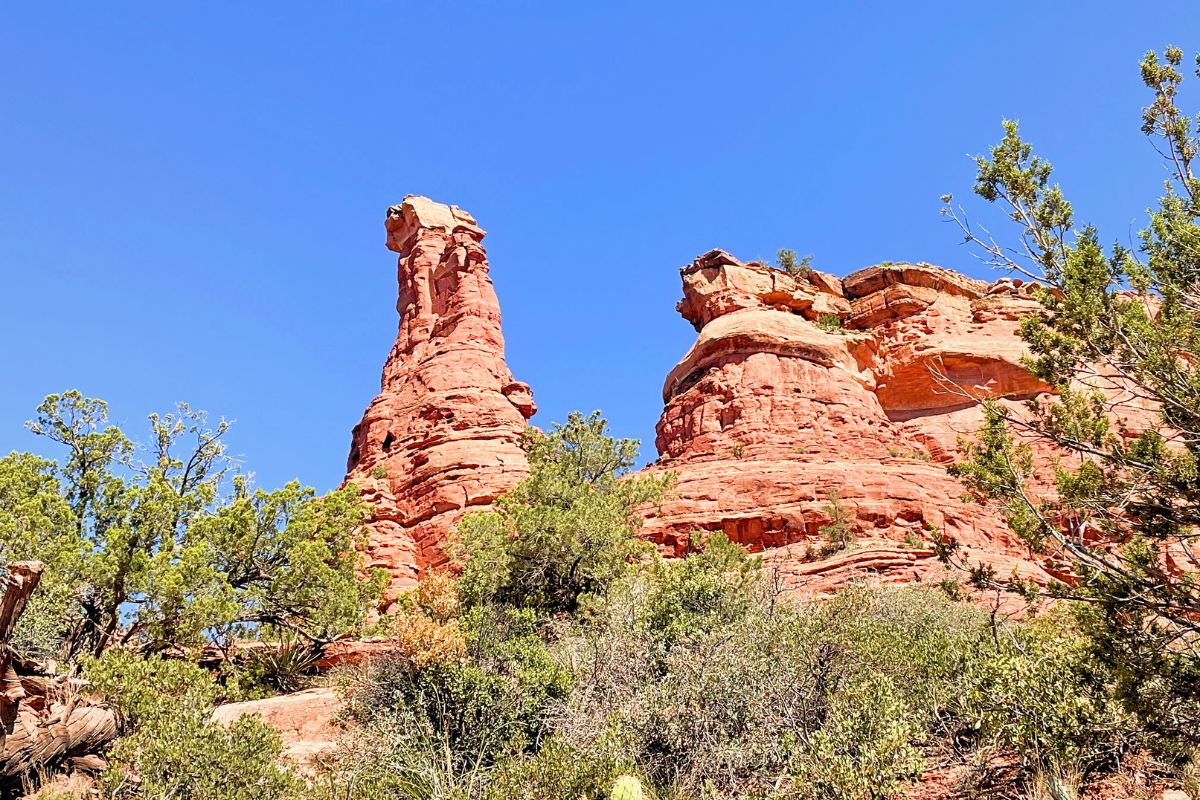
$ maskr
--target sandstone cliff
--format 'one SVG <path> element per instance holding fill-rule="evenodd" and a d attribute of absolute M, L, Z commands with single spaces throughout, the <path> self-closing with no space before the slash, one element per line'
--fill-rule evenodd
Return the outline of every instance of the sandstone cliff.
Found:
<path fill-rule="evenodd" d="M 677 473 L 678 489 L 647 522 L 646 531 L 667 551 L 682 553 L 693 531 L 721 531 L 755 551 L 765 551 L 785 586 L 819 592 L 861 577 L 874 576 L 890 581 L 935 580 L 942 572 L 930 545 L 935 531 L 945 531 L 1004 571 L 1043 575 L 995 512 L 962 499 L 963 489 L 944 469 L 954 456 L 957 436 L 976 431 L 982 418 L 974 398 L 994 397 L 1013 405 L 1048 389 L 1019 363 L 1025 349 L 1017 334 L 1017 320 L 1038 308 L 1026 287 L 1008 279 L 991 285 L 930 265 L 893 264 L 867 268 L 841 280 L 818 272 L 798 277 L 715 250 L 682 269 L 684 295 L 677 309 L 700 332 L 696 343 L 667 377 L 656 443 L 660 457 L 654 469 Z M 832 493 L 839 493 L 859 543 L 856 547 L 825 558 L 815 558 Z"/>
<path fill-rule="evenodd" d="M 486 508 L 496 497 L 516 485 L 529 471 L 518 438 L 536 409 L 528 385 L 514 380 L 505 363 L 499 304 L 489 275 L 482 230 L 467 212 L 414 195 L 387 210 L 387 247 L 400 255 L 397 266 L 399 330 L 382 372 L 381 390 L 353 431 L 346 477 L 362 489 L 371 513 L 368 565 L 387 569 L 393 576 L 387 599 L 414 582 L 419 571 L 445 562 L 441 544 L 466 510 Z"/>
<path fill-rule="evenodd" d="M 932 550 L 933 537 L 944 531 L 964 544 L 967 557 L 1043 580 L 1048 576 L 1010 532 L 996 512 L 963 499 L 963 487 L 945 472 L 956 454 L 958 436 L 974 434 L 982 419 L 977 399 L 990 396 L 1018 411 L 1022 402 L 1048 390 L 1020 364 L 1025 351 L 1017 332 L 1019 319 L 1040 308 L 1028 286 L 1008 278 L 990 284 L 927 264 L 888 264 L 867 268 L 841 279 L 818 272 L 797 276 L 714 249 L 681 270 L 684 296 L 677 309 L 698 331 L 698 340 L 666 378 L 656 443 L 660 458 L 651 470 L 677 473 L 677 489 L 648 516 L 644 532 L 666 552 L 683 553 L 693 533 L 721 531 L 769 559 L 784 586 L 820 592 L 868 575 L 889 581 L 936 580 L 944 574 Z M 529 387 L 514 380 L 505 363 L 499 308 L 481 243 L 484 233 L 466 211 L 411 196 L 387 212 L 388 247 L 398 253 L 399 331 L 383 371 L 381 391 L 354 430 L 346 477 L 362 488 L 371 511 L 369 563 L 392 573 L 389 601 L 423 570 L 445 562 L 442 544 L 468 509 L 482 509 L 525 477 L 529 469 L 518 439 L 535 409 Z M 848 512 L 858 546 L 815 559 L 834 492 Z"/>

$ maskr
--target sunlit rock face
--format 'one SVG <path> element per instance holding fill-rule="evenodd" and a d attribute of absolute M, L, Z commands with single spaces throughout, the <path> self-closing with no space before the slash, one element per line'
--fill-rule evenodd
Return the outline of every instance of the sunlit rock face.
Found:
<path fill-rule="evenodd" d="M 963 488 L 945 469 L 957 456 L 959 437 L 973 435 L 983 420 L 978 400 L 990 397 L 1019 415 L 1050 390 L 1022 365 L 1026 350 L 1018 334 L 1020 318 L 1041 312 L 1030 286 L 1008 278 L 989 284 L 928 264 L 882 264 L 839 278 L 817 272 L 795 275 L 713 250 L 682 269 L 683 297 L 676 309 L 697 331 L 697 340 L 665 380 L 656 440 L 659 459 L 650 472 L 674 471 L 678 486 L 659 507 L 648 510 L 644 533 L 669 554 L 682 554 L 694 534 L 720 531 L 764 556 L 781 585 L 818 594 L 867 576 L 890 582 L 931 581 L 946 576 L 932 549 L 937 536 L 950 535 L 963 544 L 965 558 L 1041 580 L 1063 566 L 1031 555 L 993 510 L 964 499 Z M 362 488 L 369 511 L 367 561 L 391 574 L 385 606 L 425 570 L 445 564 L 444 542 L 468 510 L 485 508 L 529 473 L 519 439 L 535 409 L 529 386 L 514 379 L 505 362 L 500 315 L 477 222 L 463 210 L 413 196 L 387 211 L 387 246 L 398 254 L 398 335 L 383 369 L 381 390 L 353 431 L 346 478 Z M 834 493 L 848 514 L 857 546 L 837 553 L 820 553 Z M 1134 424 L 1154 415 L 1114 379 L 1097 375 L 1098 384 Z M 1045 467 L 1055 454 L 1040 448 L 1035 457 Z"/>
<path fill-rule="evenodd" d="M 368 565 L 385 569 L 393 576 L 385 598 L 389 603 L 399 591 L 412 585 L 421 571 L 445 563 L 443 542 L 467 510 L 484 508 L 528 474 L 528 464 L 518 439 L 536 409 L 529 386 L 514 379 L 505 362 L 500 311 L 482 242 L 484 232 L 466 211 L 411 195 L 386 213 L 387 247 L 399 254 L 397 272 L 399 325 L 397 337 L 383 368 L 380 392 L 353 431 L 346 478 L 362 489 L 369 512 Z"/>
<path fill-rule="evenodd" d="M 761 264 L 745 264 L 723 251 L 711 251 L 681 270 L 684 296 L 678 311 L 698 329 L 698 340 L 666 379 L 656 443 L 660 456 L 652 471 L 674 471 L 679 482 L 673 495 L 648 515 L 646 530 L 666 552 L 682 553 L 693 533 L 718 531 L 764 555 L 783 585 L 819 593 L 864 576 L 899 582 L 939 579 L 943 572 L 931 545 L 938 530 L 960 539 L 972 559 L 984 557 L 1003 571 L 1045 577 L 996 512 L 963 499 L 963 487 L 945 471 L 955 454 L 957 436 L 974 433 L 983 418 L 975 399 L 989 396 L 1018 410 L 1022 401 L 1049 390 L 1020 364 L 1025 348 L 1017 333 L 1018 319 L 1039 309 L 1028 288 L 1010 279 L 989 285 L 931 265 L 896 264 L 871 267 L 841 279 L 819 273 L 796 277 Z M 831 495 L 836 492 L 849 515 L 858 546 L 830 557 L 817 558 Z"/>

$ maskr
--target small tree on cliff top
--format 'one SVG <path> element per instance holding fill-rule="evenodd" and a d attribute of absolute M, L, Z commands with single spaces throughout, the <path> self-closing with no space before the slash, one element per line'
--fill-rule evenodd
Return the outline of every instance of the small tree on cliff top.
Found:
<path fill-rule="evenodd" d="M 1050 549 L 1074 563 L 1074 578 L 1050 588 L 1055 596 L 1080 601 L 1080 616 L 1101 654 L 1121 672 L 1126 699 L 1155 727 L 1200 738 L 1200 549 L 1196 546 L 1200 516 L 1200 217 L 1200 180 L 1193 171 L 1200 146 L 1195 125 L 1177 106 L 1183 53 L 1174 47 L 1144 57 L 1140 73 L 1154 100 L 1144 111 L 1142 128 L 1165 161 L 1169 180 L 1135 251 L 1117 244 L 1105 249 L 1095 227 L 1076 229 L 1072 206 L 1051 179 L 1051 169 L 1020 136 L 1016 122 L 1006 121 L 1004 139 L 979 160 L 975 194 L 1005 208 L 1021 230 L 1016 248 L 1005 248 L 972 227 L 960 210 L 943 209 L 996 266 L 1021 273 L 1037 282 L 1044 314 L 1022 321 L 1021 333 L 1030 348 L 1029 368 L 1059 392 L 1056 400 L 1017 416 L 996 403 L 985 403 L 986 424 L 954 470 L 975 493 L 1000 500 L 1013 530 L 1038 551 Z M 1063 455 L 1054 468 L 1054 492 L 1039 494 L 1033 489 L 1034 463 L 1028 439 L 1051 442 Z M 1110 399 L 1119 386 L 1122 402 L 1141 401 L 1158 410 L 1155 419 L 1135 432 L 1122 425 L 1122 405 Z M 1022 588 L 982 563 L 972 567 L 976 583 Z"/>

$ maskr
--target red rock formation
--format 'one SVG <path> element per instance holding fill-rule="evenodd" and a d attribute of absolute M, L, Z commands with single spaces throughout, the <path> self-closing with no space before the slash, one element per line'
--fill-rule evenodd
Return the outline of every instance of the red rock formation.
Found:
<path fill-rule="evenodd" d="M 786 585 L 820 593 L 860 576 L 875 575 L 892 582 L 931 579 L 941 572 L 930 545 L 934 530 L 958 537 L 972 558 L 983 555 L 1002 570 L 1043 576 L 995 512 L 963 500 L 963 487 L 946 473 L 945 464 L 954 457 L 957 435 L 974 433 L 982 418 L 974 397 L 996 397 L 1011 405 L 1048 389 L 1019 364 L 1025 349 L 1016 334 L 1017 319 L 1038 306 L 1016 281 L 987 284 L 927 264 L 871 267 L 840 280 L 818 273 L 798 278 L 760 264 L 743 264 L 723 251 L 712 251 L 682 270 L 684 296 L 678 310 L 700 330 L 697 342 L 667 378 L 656 443 L 661 457 L 654 469 L 676 472 L 678 489 L 647 522 L 647 531 L 668 551 L 681 552 L 693 531 L 721 531 L 754 550 L 765 551 Z M 832 492 L 839 492 L 860 545 L 829 558 L 813 559 Z M 828 324 L 833 314 L 841 321 L 841 329 Z"/>
<path fill-rule="evenodd" d="M 228 726 L 245 715 L 256 716 L 279 732 L 283 747 L 282 757 L 298 766 L 304 767 L 316 757 L 332 750 L 336 747 L 339 732 L 334 721 L 342 709 L 342 702 L 331 688 L 321 687 L 258 700 L 224 704 L 215 708 L 212 721 Z"/>
<path fill-rule="evenodd" d="M 445 562 L 441 542 L 468 509 L 485 507 L 528 474 L 528 465 L 518 439 L 536 409 L 528 385 L 514 380 L 505 362 L 499 308 L 482 243 L 484 232 L 467 212 L 413 195 L 387 211 L 387 247 L 398 253 L 399 331 L 383 370 L 381 390 L 353 431 L 346 478 L 361 488 L 372 514 L 367 552 L 369 566 L 387 569 L 393 577 L 386 601 L 413 584 L 420 570 Z"/>

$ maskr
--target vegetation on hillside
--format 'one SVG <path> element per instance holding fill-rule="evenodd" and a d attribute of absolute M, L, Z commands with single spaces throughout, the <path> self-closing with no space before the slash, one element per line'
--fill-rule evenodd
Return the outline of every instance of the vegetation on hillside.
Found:
<path fill-rule="evenodd" d="M 70 677 L 82 674 L 121 711 L 129 733 L 112 752 L 112 765 L 103 782 L 107 797 L 234 798 L 269 795 L 298 783 L 273 762 L 280 751 L 277 733 L 250 718 L 225 731 L 209 721 L 214 700 L 269 694 L 281 688 L 280 658 L 222 659 L 234 642 L 263 641 L 268 652 L 310 651 L 340 636 L 360 632 L 382 582 L 364 575 L 358 551 L 362 516 L 357 488 L 349 486 L 321 497 L 295 483 L 273 491 L 255 489 L 234 468 L 224 446 L 225 422 L 209 427 L 203 414 L 182 405 L 173 413 L 150 416 L 148 440 L 139 444 L 107 419 L 107 405 L 73 391 L 45 398 L 29 428 L 60 446 L 59 460 L 17 452 L 0 459 L 0 556 L 4 563 L 36 559 L 46 566 L 10 644 L 25 660 L 36 659 Z M 201 659 L 217 667 L 199 668 Z"/>
<path fill-rule="evenodd" d="M 235 639 L 293 636 L 319 642 L 360 626 L 378 583 L 359 580 L 356 537 L 360 535 L 361 512 L 356 488 L 349 486 L 318 499 L 313 491 L 294 483 L 272 492 L 254 488 L 234 470 L 223 441 L 227 423 L 209 427 L 203 414 L 182 405 L 173 413 L 150 416 L 148 441 L 137 444 L 108 420 L 105 403 L 70 392 L 45 398 L 28 428 L 62 447 L 59 461 L 18 452 L 0 459 L 0 556 L 7 560 L 37 559 L 47 564 L 42 583 L 16 634 L 15 645 L 28 654 L 70 661 L 84 654 L 98 656 L 114 646 L 132 647 L 145 654 L 229 643 Z"/>
<path fill-rule="evenodd" d="M 939 589 L 847 589 L 830 601 L 803 603 L 780 598 L 758 560 L 719 534 L 696 540 L 687 558 L 664 560 L 636 538 L 638 509 L 670 487 L 670 479 L 627 477 L 634 443 L 610 439 L 599 416 L 572 415 L 564 425 L 526 437 L 532 474 L 493 511 L 465 521 L 454 549 L 459 575 L 431 575 L 401 600 L 388 624 L 396 652 L 340 675 L 349 732 L 337 750 L 306 776 L 279 763 L 280 739 L 269 728 L 249 717 L 226 729 L 210 722 L 212 703 L 252 691 L 259 673 L 244 667 L 201 667 L 191 644 L 232 633 L 280 641 L 283 630 L 229 620 L 228 612 L 163 649 L 162 637 L 130 631 L 157 602 L 130 603 L 118 640 L 97 655 L 75 648 L 81 672 L 126 715 L 130 732 L 115 747 L 99 788 L 109 798 L 427 798 L 599 798 L 635 787 L 647 797 L 893 798 L 933 762 L 958 764 L 966 787 L 1040 780 L 1079 781 L 1114 769 L 1135 753 L 1179 761 L 1177 739 L 1139 720 L 1119 703 L 1120 675 L 1095 654 L 1073 620 L 1061 615 L 1003 624 L 970 602 L 949 600 Z M 4 532 L 26 531 L 46 508 L 69 514 L 80 484 L 44 482 L 40 502 L 22 504 Z M 210 529 L 243 494 L 213 499 L 182 526 L 178 542 L 225 541 Z M 315 562 L 297 557 L 280 563 L 277 579 L 301 584 Z M 357 591 L 344 602 L 343 630 L 356 630 L 369 595 Z M 288 632 L 317 629 L 298 610 L 286 619 Z M 214 556 L 209 591 L 230 591 Z M 354 559 L 322 561 L 321 570 L 351 569 Z M 69 470 L 47 464 L 41 475 L 57 478 Z M 310 531 L 325 529 L 294 513 Z"/>
<path fill-rule="evenodd" d="M 455 571 L 427 576 L 382 623 L 394 652 L 338 676 L 348 729 L 339 747 L 304 775 L 279 762 L 279 735 L 251 718 L 223 728 L 210 720 L 215 702 L 298 687 L 323 643 L 362 632 L 381 583 L 361 579 L 359 499 L 353 486 L 319 497 L 297 485 L 256 491 L 234 470 L 222 444 L 226 428 L 185 407 L 151 419 L 149 440 L 140 446 L 107 420 L 105 404 L 73 392 L 46 398 L 29 428 L 61 446 L 59 461 L 18 452 L 0 460 L 0 555 L 45 561 L 45 577 L 17 632 L 14 647 L 81 676 L 120 710 L 128 726 L 98 784 L 102 797 L 133 800 L 372 799 L 788 798 L 794 800 L 876 800 L 898 796 L 926 770 L 952 770 L 959 792 L 976 797 L 1001 787 L 1032 797 L 1076 798 L 1096 778 L 1128 777 L 1124 796 L 1157 796 L 1151 779 L 1167 776 L 1193 790 L 1200 711 L 1200 599 L 1193 531 L 1200 520 L 1200 372 L 1200 182 L 1191 171 L 1200 143 L 1176 104 L 1182 52 L 1145 58 L 1141 73 L 1154 94 L 1143 128 L 1159 142 L 1173 176 L 1136 253 L 1118 246 L 1105 252 L 1095 229 L 1074 230 L 1072 209 L 1013 124 L 979 167 L 977 193 L 1005 205 L 1022 229 L 1020 255 L 976 236 L 960 212 L 949 212 L 997 262 L 1039 281 L 1045 314 L 1022 325 L 1034 372 L 1060 391 L 1056 400 L 1018 414 L 989 402 L 985 426 L 955 470 L 973 493 L 1002 501 L 1015 531 L 1039 551 L 1053 549 L 1074 559 L 1077 578 L 1048 588 L 1061 601 L 1012 622 L 938 587 L 847 588 L 828 600 L 804 602 L 782 598 L 761 562 L 721 534 L 697 536 L 686 558 L 665 560 L 638 538 L 639 512 L 670 489 L 671 478 L 629 475 L 636 443 L 611 438 L 600 415 L 572 414 L 564 424 L 524 438 L 532 473 L 490 511 L 465 518 L 451 547 Z M 1152 424 L 1129 431 L 1109 419 L 1096 368 L 1157 408 Z M 1030 436 L 1059 447 L 1052 492 L 1037 495 Z M 831 492 L 823 536 L 830 552 L 853 544 L 838 496 Z M 981 586 L 1039 593 L 978 563 L 971 576 Z M 259 641 L 268 655 L 247 659 L 211 657 L 245 639 Z M 809 264 L 784 250 L 779 266 L 801 275 Z"/>
<path fill-rule="evenodd" d="M 801 278 L 806 277 L 812 272 L 812 266 L 813 255 L 798 256 L 796 251 L 784 248 L 777 251 L 777 268 L 786 272 L 795 277 Z"/>

